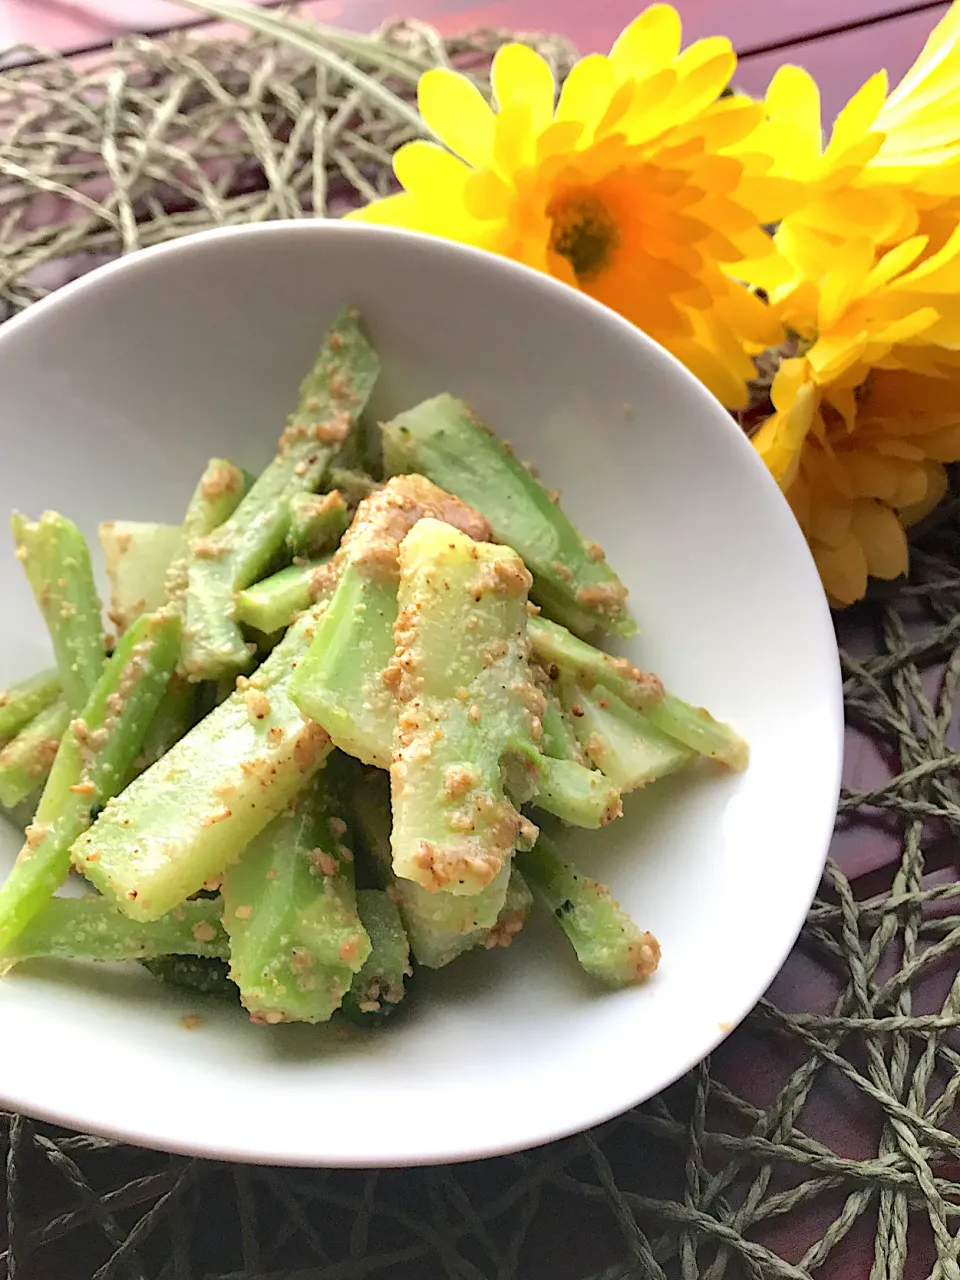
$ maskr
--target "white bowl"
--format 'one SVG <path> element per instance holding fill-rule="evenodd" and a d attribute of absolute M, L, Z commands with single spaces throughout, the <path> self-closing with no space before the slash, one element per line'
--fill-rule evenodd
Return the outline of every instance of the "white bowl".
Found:
<path fill-rule="evenodd" d="M 837 801 L 842 732 L 837 653 L 828 609 L 810 556 L 789 509 L 749 444 L 711 396 L 664 351 L 611 312 L 542 275 L 473 250 L 401 232 L 324 222 L 286 222 L 208 232 L 136 254 L 69 285 L 0 329 L 1 508 L 62 509 L 94 540 L 97 522 L 108 517 L 178 521 L 201 465 L 218 453 L 254 469 L 265 463 L 334 309 L 349 300 L 364 312 L 385 365 L 376 408 L 383 414 L 447 389 L 465 398 L 563 493 L 566 508 L 625 578 L 642 635 L 622 650 L 662 675 L 669 687 L 734 723 L 752 745 L 751 768 L 741 776 L 672 779 L 628 798 L 625 818 L 599 833 L 573 832 L 568 844 L 585 870 L 610 883 L 640 924 L 662 940 L 663 967 L 643 988 L 605 994 L 583 976 L 553 920 L 538 917 L 507 951 L 472 953 L 439 974 L 420 973 L 406 1015 L 377 1033 L 250 1025 L 237 1010 L 169 989 L 138 968 L 35 963 L 0 982 L 0 1103 L 7 1108 L 144 1145 L 236 1160 L 330 1166 L 398 1165 L 477 1158 L 546 1142 L 602 1121 L 657 1093 L 711 1050 L 757 1001 L 793 945 L 821 873 Z M 49 660 L 45 632 L 11 547 L 0 559 L 4 614 L 0 686 Z M 19 844 L 2 823 L 1 872 Z M 185 1032 L 180 1017 L 200 1012 L 204 1028 Z"/>

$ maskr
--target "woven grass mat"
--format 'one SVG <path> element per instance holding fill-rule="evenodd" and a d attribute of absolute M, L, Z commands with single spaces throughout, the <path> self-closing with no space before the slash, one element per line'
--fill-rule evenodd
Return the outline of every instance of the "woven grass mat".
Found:
<path fill-rule="evenodd" d="M 0 1280 L 357 1280 L 369 1276 L 459 1280 L 763 1277 L 790 1280 L 812 1275 L 887 1280 L 928 1275 L 959 1280 L 960 1136 L 954 1104 L 960 1090 L 958 853 L 960 736 L 954 710 L 960 671 L 960 500 L 944 505 L 915 541 L 911 581 L 837 619 L 843 643 L 849 730 L 847 780 L 832 858 L 800 944 L 765 999 L 716 1055 L 664 1095 L 599 1130 L 536 1152 L 464 1167 L 377 1173 L 248 1169 L 155 1154 L 9 1117 L 0 1131 L 6 1210 Z M 263 39 L 214 41 L 200 33 L 161 42 L 130 40 L 102 59 L 70 63 L 54 56 L 0 75 L 0 302 L 8 315 L 98 262 L 169 237 L 224 223 L 329 212 L 388 189 L 390 152 L 412 131 L 328 68 Z M 427 28 L 402 23 L 386 32 L 393 85 L 411 88 L 421 67 L 448 60 L 480 70 L 505 35 L 488 31 L 447 43 Z M 564 41 L 530 37 L 563 74 L 573 55 Z M 63 1085 L 82 1089 L 82 1064 Z"/>

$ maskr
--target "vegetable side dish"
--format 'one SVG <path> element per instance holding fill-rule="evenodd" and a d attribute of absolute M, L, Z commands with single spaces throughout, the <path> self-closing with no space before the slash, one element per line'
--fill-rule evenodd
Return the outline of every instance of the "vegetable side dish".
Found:
<path fill-rule="evenodd" d="M 707 757 L 735 770 L 746 766 L 747 747 L 730 728 L 665 690 L 659 680 L 588 642 L 595 631 L 631 634 L 625 589 L 596 544 L 584 540 L 549 492 L 463 402 L 442 394 L 371 430 L 363 415 L 380 366 L 356 311 L 338 315 L 302 388 L 273 460 L 257 478 L 220 458 L 207 463 L 179 526 L 116 520 L 101 525 L 115 637 L 105 637 L 88 547 L 76 526 L 56 512 L 12 521 L 18 554 L 50 633 L 56 665 L 0 694 L 0 803 L 26 826 L 22 852 L 0 892 L 0 968 L 43 956 L 142 961 L 161 979 L 234 996 L 257 1023 L 323 1022 L 339 1010 L 355 1020 L 376 1022 L 400 1004 L 414 965 L 441 968 L 469 949 L 509 945 L 540 898 L 566 933 L 583 968 L 612 988 L 644 980 L 659 964 L 659 945 L 597 884 L 560 856 L 542 826 L 599 827 L 620 817 L 623 795 Z M 87 897 L 54 896 L 73 870 L 90 882 Z"/>

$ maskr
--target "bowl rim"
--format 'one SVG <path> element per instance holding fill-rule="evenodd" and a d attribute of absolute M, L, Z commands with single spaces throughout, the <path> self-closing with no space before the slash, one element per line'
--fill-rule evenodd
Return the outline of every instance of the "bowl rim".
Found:
<path fill-rule="evenodd" d="M 822 588 L 808 603 L 824 663 L 825 705 L 829 709 L 830 740 L 822 745 L 829 754 L 831 808 L 825 814 L 818 840 L 824 857 L 811 861 L 809 882 L 795 909 L 774 966 L 750 983 L 751 997 L 730 1011 L 730 1018 L 704 1039 L 696 1055 L 680 1060 L 655 1091 L 645 1088 L 630 1096 L 609 1096 L 586 1120 L 581 1113 L 557 1122 L 534 1139 L 492 1143 L 481 1149 L 454 1146 L 431 1155 L 388 1155 L 378 1159 L 316 1156 L 307 1160 L 300 1153 L 245 1151 L 242 1140 L 218 1146 L 168 1137 L 145 1119 L 140 1125 L 114 1124 L 84 1112 L 83 1093 L 70 1102 L 42 1104 L 6 1093 L 0 1071 L 0 1104 L 47 1122 L 95 1133 L 132 1146 L 241 1163 L 304 1167 L 367 1168 L 410 1167 L 491 1158 L 545 1145 L 610 1121 L 672 1085 L 724 1042 L 750 1013 L 792 952 L 816 893 L 828 855 L 840 792 L 845 728 L 840 660 L 829 606 Z M 608 326 L 616 326 L 651 358 L 673 368 L 673 376 L 685 380 L 701 401 L 703 413 L 710 415 L 759 483 L 780 492 L 765 465 L 741 429 L 714 396 L 671 352 L 617 313 L 561 281 L 516 261 L 458 242 L 400 228 L 340 220 L 286 218 L 203 230 L 134 251 L 64 284 L 0 325 L 0 348 L 51 313 L 95 291 L 118 275 L 133 275 L 164 256 L 203 254 L 205 247 L 231 239 L 258 241 L 287 236 L 322 239 L 345 236 L 393 240 L 400 249 L 413 241 L 430 254 L 467 258 L 505 279 L 514 278 L 522 288 L 543 290 L 560 305 L 578 308 Z M 809 547 L 784 498 L 780 495 L 786 517 L 782 534 L 809 563 L 813 582 L 820 583 Z"/>

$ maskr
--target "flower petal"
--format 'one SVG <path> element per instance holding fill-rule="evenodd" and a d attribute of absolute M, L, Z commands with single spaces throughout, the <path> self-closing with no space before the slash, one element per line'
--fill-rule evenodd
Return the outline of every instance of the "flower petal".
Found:
<path fill-rule="evenodd" d="M 602 115 L 614 91 L 614 69 L 608 58 L 595 53 L 576 62 L 562 87 L 556 112 L 557 122 L 576 121 L 592 130 L 594 124 Z"/>
<path fill-rule="evenodd" d="M 395 175 L 405 191 L 427 201 L 448 199 L 451 192 L 459 192 L 470 175 L 470 168 L 442 146 L 423 140 L 416 140 L 402 146 L 395 154 L 393 164 Z"/>
<path fill-rule="evenodd" d="M 454 153 L 470 164 L 478 167 L 486 164 L 489 159 L 494 139 L 494 114 L 477 87 L 463 76 L 447 68 L 433 68 L 422 74 L 418 84 L 418 105 L 423 119 L 436 135 L 441 138 Z"/>
<path fill-rule="evenodd" d="M 885 503 L 869 500 L 856 502 L 853 510 L 852 531 L 863 549 L 868 573 L 873 576 L 889 580 L 907 573 L 909 556 L 905 531 L 895 513 Z"/>
<path fill-rule="evenodd" d="M 672 6 L 667 4 L 656 4 L 647 8 L 624 29 L 611 48 L 610 58 L 619 78 L 642 78 L 670 64 L 679 55 L 682 37 L 682 26 L 680 16 Z"/>
<path fill-rule="evenodd" d="M 841 605 L 850 605 L 865 594 L 867 582 L 867 565 L 865 553 L 859 541 L 851 532 L 839 546 L 833 547 L 814 543 L 811 548 L 824 588 L 831 600 Z"/>
<path fill-rule="evenodd" d="M 520 104 L 529 108 L 532 130 L 538 135 L 553 121 L 556 87 L 552 71 L 546 61 L 528 46 L 511 42 L 501 47 L 494 57 L 490 74 L 492 87 L 500 109 Z"/>

